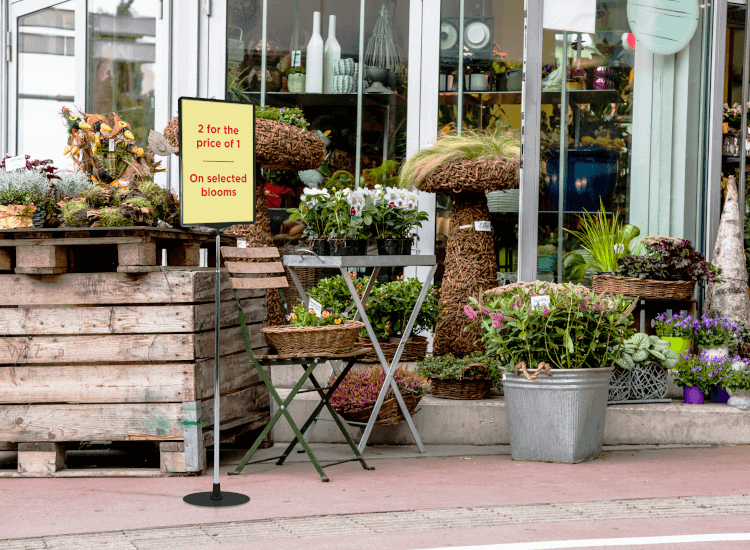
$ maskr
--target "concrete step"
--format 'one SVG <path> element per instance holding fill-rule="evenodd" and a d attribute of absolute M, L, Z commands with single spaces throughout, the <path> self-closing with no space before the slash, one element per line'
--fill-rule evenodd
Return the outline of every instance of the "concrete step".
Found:
<path fill-rule="evenodd" d="M 687 405 L 676 400 L 668 404 L 636 404 L 610 405 L 607 410 L 604 445 L 662 445 L 671 444 L 694 445 L 714 444 L 723 445 L 750 445 L 750 413 L 722 404 Z M 445 400 L 428 395 L 423 398 L 413 419 L 424 445 L 446 444 L 451 445 L 509 445 L 505 401 L 502 396 L 484 400 Z M 395 426 L 375 426 L 369 441 L 375 444 L 414 444 L 405 421 Z M 345 443 L 344 439 L 325 409 L 313 433 L 312 441 L 324 443 Z M 299 427 L 312 412 L 318 401 L 317 394 L 310 393 L 296 396 L 289 409 Z M 294 435 L 283 416 L 274 427 L 274 440 L 284 442 L 291 441 Z M 363 428 L 349 426 L 348 430 L 355 442 L 359 441 Z M 282 399 L 289 395 L 289 390 L 279 389 Z"/>

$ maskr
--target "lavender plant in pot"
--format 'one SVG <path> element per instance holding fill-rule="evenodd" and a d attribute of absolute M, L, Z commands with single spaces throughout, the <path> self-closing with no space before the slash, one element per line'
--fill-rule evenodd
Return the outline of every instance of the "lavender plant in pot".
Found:
<path fill-rule="evenodd" d="M 536 282 L 509 285 L 488 291 L 482 300 L 472 299 L 472 306 L 466 306 L 466 314 L 482 327 L 482 339 L 489 354 L 503 358 L 509 369 L 503 376 L 512 459 L 575 463 L 597 457 L 601 452 L 610 377 L 615 360 L 620 356 L 623 340 L 629 336 L 633 305 L 620 297 L 595 294 L 581 285 L 559 285 Z"/>

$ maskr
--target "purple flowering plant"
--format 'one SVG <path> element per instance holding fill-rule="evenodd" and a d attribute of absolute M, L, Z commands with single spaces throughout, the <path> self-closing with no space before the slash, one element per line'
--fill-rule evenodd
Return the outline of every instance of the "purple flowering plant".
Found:
<path fill-rule="evenodd" d="M 330 398 L 331 406 L 338 412 L 359 410 L 374 405 L 385 380 L 385 373 L 380 365 L 367 368 L 358 369 L 350 371 Z M 398 367 L 394 374 L 394 379 L 399 390 L 403 396 L 411 395 L 423 396 L 429 386 L 428 380 L 417 373 L 404 367 Z M 393 392 L 390 388 L 385 396 L 385 400 L 393 397 Z"/>
<path fill-rule="evenodd" d="M 603 294 L 599 295 L 580 285 L 552 285 L 539 282 L 528 288 L 516 287 L 502 293 L 486 295 L 483 301 L 475 299 L 464 309 L 468 317 L 483 328 L 483 340 L 489 354 L 505 357 L 508 369 L 523 361 L 528 367 L 535 368 L 541 362 L 549 362 L 553 368 L 598 368 L 611 366 L 620 355 L 623 340 L 631 335 L 632 304 L 624 299 Z M 536 296 L 549 296 L 549 304 L 537 303 Z"/>
<path fill-rule="evenodd" d="M 684 311 L 670 315 L 666 312 L 659 314 L 655 319 L 655 327 L 656 334 L 660 337 L 674 337 L 688 339 L 693 339 L 695 331 L 699 322 Z"/>
<path fill-rule="evenodd" d="M 743 324 L 732 321 L 725 317 L 711 317 L 705 313 L 699 318 L 694 318 L 685 312 L 670 315 L 665 312 L 656 317 L 655 329 L 658 336 L 663 337 L 680 337 L 694 340 L 696 345 L 703 348 L 722 347 L 730 345 L 736 342 L 747 338 L 747 330 Z"/>
<path fill-rule="evenodd" d="M 686 352 L 680 356 L 680 361 L 677 367 L 671 370 L 675 376 L 675 384 L 679 386 L 689 386 L 700 387 L 704 392 L 708 392 L 713 386 L 734 391 L 743 391 L 750 388 L 750 360 L 739 357 L 717 356 L 708 355 L 704 350 L 699 356 Z"/>

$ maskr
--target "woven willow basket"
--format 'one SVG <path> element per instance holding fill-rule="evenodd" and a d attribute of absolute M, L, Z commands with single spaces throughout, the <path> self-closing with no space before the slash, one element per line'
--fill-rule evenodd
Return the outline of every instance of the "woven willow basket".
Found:
<path fill-rule="evenodd" d="M 383 402 L 376 421 L 375 425 L 393 425 L 404 420 L 395 397 L 391 397 Z M 349 422 L 367 423 L 374 408 L 374 404 L 358 410 L 344 411 L 338 412 L 340 417 Z M 414 414 L 417 406 L 421 400 L 422 396 L 407 395 L 402 397 L 410 415 Z"/>
<path fill-rule="evenodd" d="M 635 278 L 610 275 L 593 275 L 592 280 L 592 288 L 595 293 L 599 294 L 604 292 L 633 299 L 635 298 L 655 300 L 691 300 L 694 294 L 696 281 L 667 281 Z"/>
<path fill-rule="evenodd" d="M 479 363 L 475 363 L 467 365 L 459 380 L 453 379 L 444 379 L 431 377 L 431 390 L 434 397 L 445 399 L 485 399 L 489 397 L 491 392 L 491 383 L 488 369 L 483 365 Z M 482 367 L 484 370 L 484 376 L 476 377 L 464 377 L 465 372 L 474 367 Z"/>
<path fill-rule="evenodd" d="M 292 325 L 272 326 L 263 328 L 262 333 L 266 335 L 269 344 L 275 348 L 280 354 L 295 353 L 303 352 L 312 354 L 337 353 L 345 353 L 351 350 L 356 343 L 358 334 L 365 327 L 364 323 L 353 321 L 347 321 L 343 324 L 318 327 L 297 327 Z"/>
<path fill-rule="evenodd" d="M 411 337 L 406 343 L 400 361 L 407 362 L 414 362 L 423 360 L 426 356 L 428 342 L 426 338 L 422 337 Z M 393 359 L 399 344 L 400 338 L 391 338 L 387 340 L 379 340 L 380 346 L 386 359 L 390 363 Z M 374 349 L 361 358 L 358 362 L 367 363 L 373 363 L 379 361 Z M 359 343 L 364 346 L 370 346 L 370 339 L 366 338 L 360 338 Z"/>

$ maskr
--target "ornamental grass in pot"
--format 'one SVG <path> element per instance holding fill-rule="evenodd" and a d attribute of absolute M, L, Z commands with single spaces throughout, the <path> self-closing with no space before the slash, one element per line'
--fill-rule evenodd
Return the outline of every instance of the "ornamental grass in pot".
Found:
<path fill-rule="evenodd" d="M 385 374 L 383 369 L 379 364 L 371 367 L 352 370 L 347 375 L 331 397 L 330 402 L 335 411 L 346 421 L 366 423 L 369 419 L 385 380 Z M 401 393 L 410 415 L 414 415 L 417 406 L 426 392 L 428 385 L 428 381 L 417 373 L 403 367 L 398 367 L 393 375 L 395 383 Z M 392 425 L 404 420 L 392 390 L 389 388 L 386 394 L 375 424 L 380 425 Z"/>
<path fill-rule="evenodd" d="M 601 451 L 611 368 L 621 352 L 623 340 L 630 335 L 633 304 L 619 297 L 593 293 L 583 286 L 568 284 L 560 285 L 538 282 L 509 285 L 487 292 L 482 300 L 472 299 L 472 307 L 467 305 L 466 312 L 472 321 L 481 327 L 483 341 L 489 354 L 502 357 L 508 368 L 503 377 L 512 459 L 575 463 L 598 457 Z"/>

